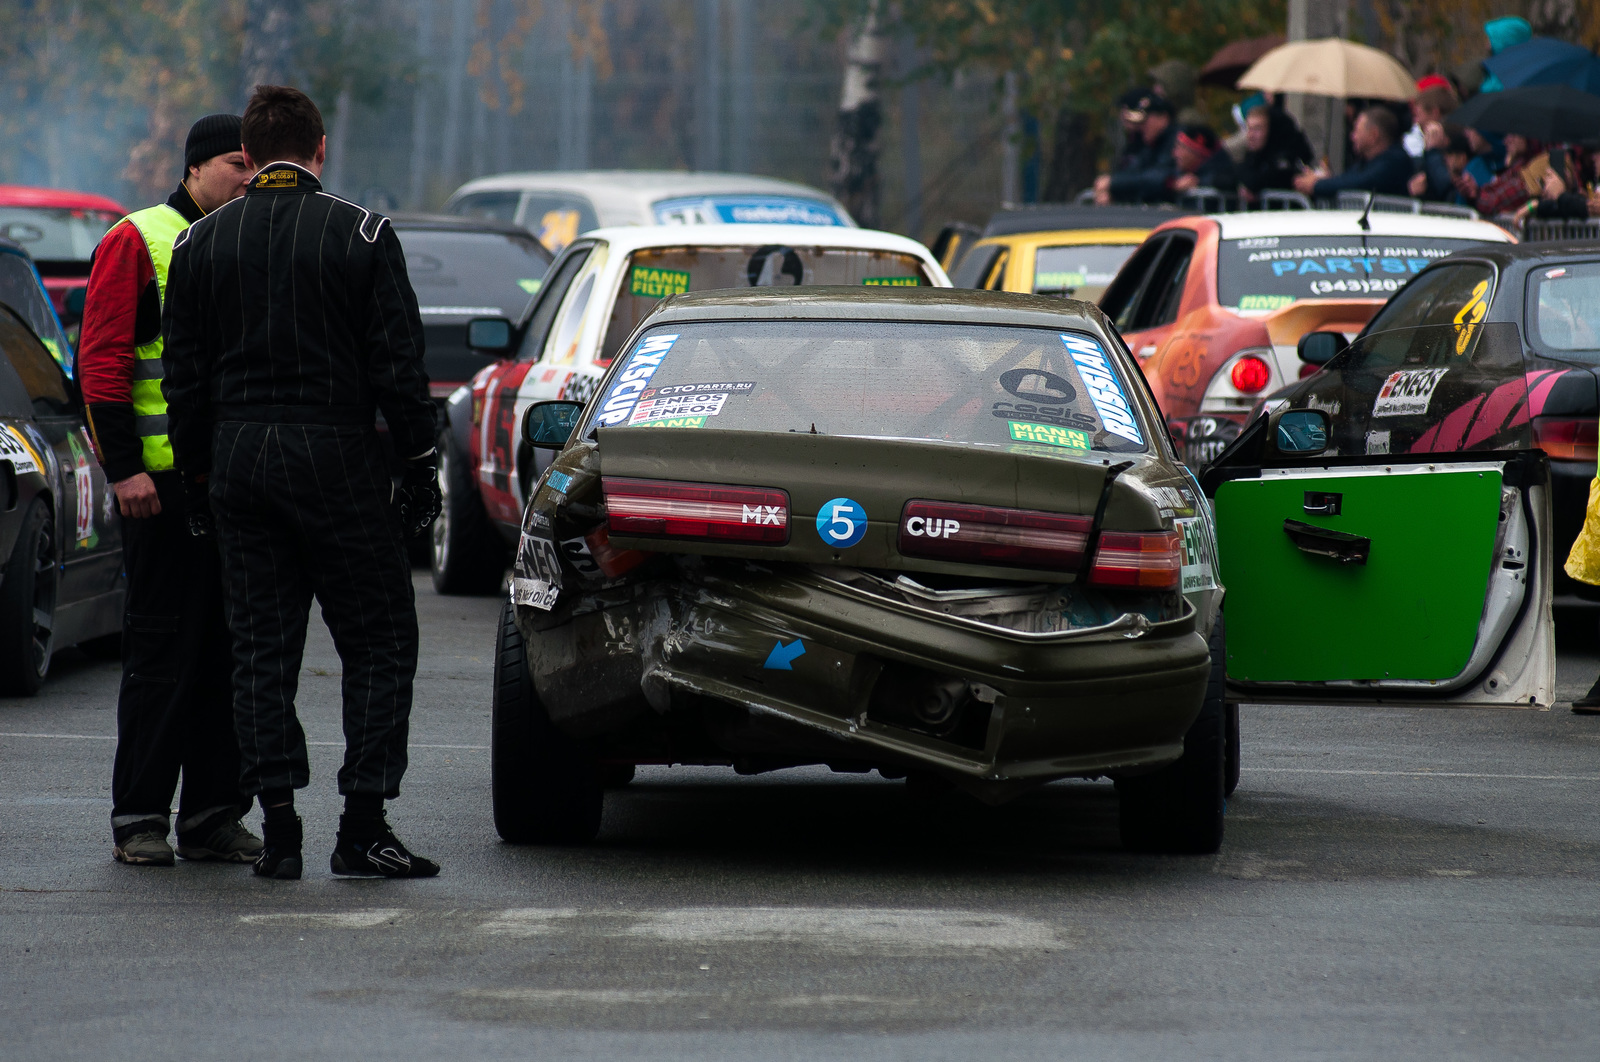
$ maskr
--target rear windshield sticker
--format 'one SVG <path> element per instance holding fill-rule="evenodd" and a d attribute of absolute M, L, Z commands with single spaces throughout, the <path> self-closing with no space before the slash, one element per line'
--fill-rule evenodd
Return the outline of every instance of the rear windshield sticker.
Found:
<path fill-rule="evenodd" d="M 630 415 L 642 392 L 678 338 L 677 334 L 651 336 L 643 339 L 630 357 L 603 400 L 596 422 L 598 426 L 613 426 L 624 423 Z"/>
<path fill-rule="evenodd" d="M 1085 335 L 1062 333 L 1060 338 L 1074 361 L 1092 402 L 1104 425 L 1106 431 L 1142 446 L 1143 440 L 1129 403 L 1103 350 L 1095 340 Z"/>
<path fill-rule="evenodd" d="M 862 505 L 848 498 L 840 497 L 829 500 L 819 510 L 816 520 L 817 532 L 824 542 L 835 547 L 850 547 L 860 542 L 865 535 L 868 524 L 867 515 Z"/>
<path fill-rule="evenodd" d="M 1449 370 L 1444 368 L 1401 370 L 1390 374 L 1380 388 L 1373 407 L 1372 417 L 1400 416 L 1426 413 L 1432 395 L 1440 380 Z"/>
<path fill-rule="evenodd" d="M 865 277 L 862 282 L 863 286 L 910 287 L 920 286 L 919 278 L 912 276 L 899 276 L 895 277 Z"/>
<path fill-rule="evenodd" d="M 1091 447 L 1091 437 L 1085 432 L 1050 425 L 1013 421 L 1009 421 L 1010 436 L 1013 441 L 1035 443 L 1087 452 Z"/>
<path fill-rule="evenodd" d="M 516 281 L 520 288 L 530 295 L 537 294 L 542 285 L 542 279 L 538 278 L 523 278 Z"/>
<path fill-rule="evenodd" d="M 1076 398 L 1076 388 L 1062 376 L 1042 369 L 1024 368 L 1010 370 L 1000 374 L 999 381 L 1002 387 L 1011 394 L 1024 399 L 1041 402 L 1069 402 Z"/>
<path fill-rule="evenodd" d="M 826 203 L 799 197 L 745 195 L 738 196 L 689 197 L 657 201 L 653 207 L 658 224 L 798 224 L 824 226 L 839 226 L 847 223 Z"/>
<path fill-rule="evenodd" d="M 1242 295 L 1239 307 L 1240 311 L 1274 311 L 1291 305 L 1296 301 L 1294 297 L 1289 295 L 1254 294 Z"/>
<path fill-rule="evenodd" d="M 665 419 L 689 416 L 717 416 L 729 395 L 724 392 L 662 396 L 640 399 L 627 422 L 631 425 L 643 424 Z"/>
<path fill-rule="evenodd" d="M 1182 536 L 1181 592 L 1188 593 L 1215 589 L 1217 585 L 1214 574 L 1214 549 L 1205 520 L 1198 518 L 1174 520 L 1175 527 Z"/>
<path fill-rule="evenodd" d="M 738 394 L 747 394 L 755 391 L 756 385 L 752 380 L 738 382 L 715 382 L 666 385 L 658 388 L 647 389 L 641 393 L 640 398 L 649 398 L 655 396 L 663 396 L 701 394 L 711 392 L 718 392 Z"/>
<path fill-rule="evenodd" d="M 685 293 L 689 290 L 690 272 L 641 266 L 633 266 L 630 276 L 630 293 L 635 296 L 658 298 Z"/>
<path fill-rule="evenodd" d="M 705 426 L 706 416 L 684 416 L 682 417 L 673 417 L 649 421 L 646 426 L 653 427 L 682 428 L 701 428 Z"/>
<path fill-rule="evenodd" d="M 1091 433 L 1099 429 L 1092 415 L 1064 406 L 1041 406 L 1028 403 L 996 402 L 992 409 L 992 415 L 1003 420 L 1023 420 L 1033 423 L 1052 424 Z"/>

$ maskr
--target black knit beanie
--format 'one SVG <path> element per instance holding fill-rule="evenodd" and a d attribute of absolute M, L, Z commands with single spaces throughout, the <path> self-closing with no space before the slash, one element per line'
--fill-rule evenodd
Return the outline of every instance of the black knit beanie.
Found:
<path fill-rule="evenodd" d="M 218 113 L 203 117 L 194 123 L 187 136 L 185 147 L 185 171 L 216 156 L 241 150 L 241 135 L 242 119 L 238 115 Z"/>

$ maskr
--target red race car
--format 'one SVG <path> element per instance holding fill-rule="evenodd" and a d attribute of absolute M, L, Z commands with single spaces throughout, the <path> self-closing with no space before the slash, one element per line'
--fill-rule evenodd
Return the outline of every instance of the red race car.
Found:
<path fill-rule="evenodd" d="M 118 203 L 104 196 L 67 190 L 0 184 L 0 236 L 19 244 L 32 257 L 58 315 L 74 342 L 81 313 L 81 295 L 69 305 L 69 296 L 86 288 L 92 254 L 103 234 L 128 212 Z"/>

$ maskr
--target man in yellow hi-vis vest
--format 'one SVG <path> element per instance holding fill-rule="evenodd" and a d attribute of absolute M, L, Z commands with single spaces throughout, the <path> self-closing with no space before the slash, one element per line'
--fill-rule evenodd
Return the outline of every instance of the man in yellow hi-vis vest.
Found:
<path fill-rule="evenodd" d="M 240 117 L 220 113 L 202 118 L 190 129 L 185 148 L 185 177 L 165 204 L 134 212 L 108 231 L 96 250 L 87 290 L 78 361 L 81 386 L 98 457 L 114 487 L 123 524 L 127 589 L 123 634 L 123 675 L 118 704 L 118 737 L 113 776 L 113 855 L 128 864 L 172 866 L 175 854 L 167 839 L 172 800 L 181 770 L 183 784 L 177 828 L 178 856 L 243 863 L 253 861 L 262 845 L 239 821 L 250 802 L 241 796 L 239 752 L 233 722 L 230 643 L 224 619 L 218 554 L 209 539 L 195 539 L 188 531 L 183 494 L 168 440 L 162 382 L 161 312 L 174 239 L 193 222 L 244 192 L 250 173 L 241 150 Z"/>

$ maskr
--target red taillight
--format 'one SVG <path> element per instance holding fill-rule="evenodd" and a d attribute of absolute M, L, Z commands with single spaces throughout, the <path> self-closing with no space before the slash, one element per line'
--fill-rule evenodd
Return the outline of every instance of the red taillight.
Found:
<path fill-rule="evenodd" d="M 1600 438 L 1600 423 L 1593 416 L 1579 419 L 1547 417 L 1535 417 L 1532 421 L 1534 445 L 1552 458 L 1569 460 L 1596 461 Z"/>
<path fill-rule="evenodd" d="M 1252 355 L 1247 355 L 1234 362 L 1230 375 L 1233 386 L 1242 394 L 1255 394 L 1265 389 L 1271 381 L 1271 369 L 1263 359 Z"/>
<path fill-rule="evenodd" d="M 775 489 L 632 479 L 602 478 L 602 485 L 612 534 L 657 536 L 777 544 L 787 542 L 789 534 L 789 500 L 786 492 Z"/>
<path fill-rule="evenodd" d="M 1092 521 L 1088 517 L 1023 510 L 912 500 L 903 509 L 898 542 L 901 554 L 954 561 L 1070 571 L 1081 567 Z"/>
<path fill-rule="evenodd" d="M 1123 533 L 1125 532 L 1101 532 L 1090 579 L 1092 585 L 1149 589 L 1173 589 L 1178 586 L 1182 567 L 1181 536 L 1178 532 Z"/>

